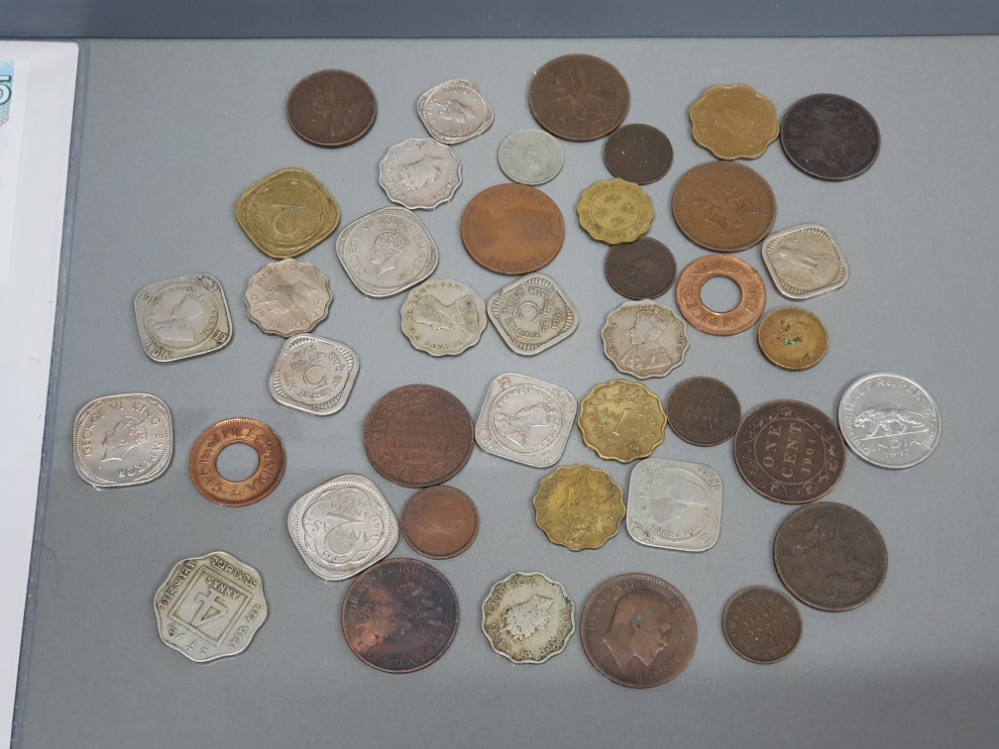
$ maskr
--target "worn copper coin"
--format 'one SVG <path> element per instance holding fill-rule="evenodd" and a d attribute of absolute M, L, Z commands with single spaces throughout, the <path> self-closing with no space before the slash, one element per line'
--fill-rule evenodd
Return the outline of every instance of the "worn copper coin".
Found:
<path fill-rule="evenodd" d="M 803 370 L 814 366 L 820 362 L 827 352 L 829 343 L 827 330 L 817 315 L 803 308 L 789 306 L 775 309 L 766 315 L 760 323 L 758 330 L 758 343 L 761 350 L 768 360 L 778 367 L 789 370 Z"/>
<path fill-rule="evenodd" d="M 830 492 L 839 480 L 845 465 L 845 446 L 834 420 L 815 407 L 795 400 L 778 400 L 765 403 L 750 411 L 741 422 L 734 439 L 734 457 L 739 472 L 749 486 L 766 498 L 785 504 L 803 504 L 817 500 Z"/>
<path fill-rule="evenodd" d="M 740 590 L 729 601 L 723 613 L 723 630 L 726 641 L 737 654 L 749 661 L 760 664 L 770 664 L 778 662 L 788 657 L 798 644 L 802 631 L 802 620 L 797 608 L 789 597 L 777 590 L 766 586 L 752 586 Z"/>
<path fill-rule="evenodd" d="M 190 454 L 189 469 L 192 480 L 197 490 L 207 499 L 226 506 L 243 506 L 255 503 L 267 497 L 276 487 L 283 475 L 286 463 L 285 451 L 281 439 L 268 425 L 256 419 L 239 417 L 223 420 L 206 429 L 195 442 Z M 221 451 L 233 444 L 243 444 L 249 446 L 257 453 L 258 463 L 253 473 L 243 481 L 232 481 L 222 477 L 216 465 Z"/>
<path fill-rule="evenodd" d="M 368 84 L 356 74 L 341 70 L 324 70 L 312 74 L 299 81 L 290 93 L 287 103 L 287 112 L 290 125 L 297 135 L 311 144 L 326 147 L 339 147 L 348 145 L 358 140 L 367 133 L 374 123 L 377 111 L 375 96 Z"/>
<path fill-rule="evenodd" d="M 815 94 L 797 101 L 785 112 L 781 125 L 780 140 L 785 153 L 794 166 L 811 176 L 826 180 L 841 181 L 858 176 L 870 168 L 878 156 L 880 145 L 879 129 L 872 115 L 860 104 L 846 97 L 833 94 Z"/>
<path fill-rule="evenodd" d="M 341 614 L 341 626 L 348 646 L 361 661 L 375 669 L 391 673 L 408 673 L 427 667 L 439 659 L 452 643 L 458 627 L 459 612 L 456 594 L 447 578 L 431 565 L 415 559 L 395 558 L 382 561 L 362 573 L 351 585 L 344 598 Z"/>
<path fill-rule="evenodd" d="M 474 445 L 474 425 L 467 410 L 460 400 L 446 390 L 430 385 L 414 384 L 395 389 L 378 400 L 369 412 L 364 426 L 363 441 L 366 454 L 373 467 L 384 477 L 400 485 L 410 487 L 425 487 L 443 483 L 456 475 L 468 461 Z"/>
<path fill-rule="evenodd" d="M 556 136 L 572 141 L 589 141 L 598 139 L 614 131 L 625 120 L 630 104 L 630 93 L 626 80 L 614 66 L 599 57 L 581 54 L 570 54 L 549 61 L 536 72 L 530 86 L 529 103 L 532 114 L 541 126 Z"/>
<path fill-rule="evenodd" d="M 673 284 L 676 274 L 676 264 L 674 256 L 667 246 L 658 240 L 645 236 L 632 242 L 614 245 L 605 258 L 604 271 L 607 282 L 618 293 L 632 300 L 653 299 L 665 293 Z"/>
<path fill-rule="evenodd" d="M 697 259 L 687 266 L 681 274 L 676 287 L 677 307 L 682 314 L 697 330 L 714 335 L 735 335 L 752 327 L 763 313 L 766 303 L 766 289 L 760 274 L 746 262 L 731 256 L 708 256 Z M 728 278 L 740 288 L 740 299 L 736 306 L 726 311 L 713 310 L 704 303 L 701 292 L 705 284 L 715 278 Z"/>
<path fill-rule="evenodd" d="M 606 580 L 587 599 L 580 618 L 580 634 L 585 654 L 595 668 L 608 679 L 623 686 L 635 688 L 648 688 L 658 686 L 678 676 L 691 661 L 697 642 L 697 626 L 694 612 L 685 597 L 668 582 L 652 575 L 641 573 L 629 573 Z"/>
<path fill-rule="evenodd" d="M 643 124 L 629 124 L 619 128 L 611 134 L 604 145 L 603 158 L 606 167 L 616 177 L 639 184 L 648 184 L 659 180 L 669 171 L 673 160 L 673 149 L 668 137 L 655 127 Z"/>
<path fill-rule="evenodd" d="M 722 443 L 734 434 L 740 422 L 741 410 L 737 395 L 724 383 L 711 377 L 692 377 L 681 382 L 674 387 L 667 400 L 666 411 L 669 425 L 680 438 L 689 443 L 700 446 L 710 446 Z"/>
<path fill-rule="evenodd" d="M 477 534 L 479 522 L 478 515 L 474 502 L 463 492 L 451 486 L 435 486 L 420 490 L 408 500 L 403 510 L 402 521 L 402 530 L 407 543 L 418 553 L 433 559 L 445 559 L 459 555 L 471 545 Z"/>
<path fill-rule="evenodd" d="M 886 545 L 878 529 L 865 515 L 847 505 L 831 502 L 823 502 L 796 510 L 786 517 L 777 531 L 774 544 L 774 557 L 777 573 L 793 595 L 811 607 L 830 612 L 851 610 L 869 601 L 879 590 L 886 576 L 888 561 Z"/>

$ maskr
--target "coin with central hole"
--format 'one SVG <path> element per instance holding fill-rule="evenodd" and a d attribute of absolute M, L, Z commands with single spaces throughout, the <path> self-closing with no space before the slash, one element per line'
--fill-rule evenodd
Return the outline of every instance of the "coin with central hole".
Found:
<path fill-rule="evenodd" d="M 752 327 L 763 313 L 766 303 L 766 290 L 761 276 L 751 265 L 737 258 L 726 256 L 707 256 L 694 261 L 684 269 L 677 283 L 676 291 L 677 305 L 683 316 L 697 329 L 713 335 L 735 335 Z M 726 278 L 734 282 L 740 289 L 740 299 L 736 306 L 727 311 L 716 311 L 707 306 L 702 299 L 702 289 L 707 282 L 715 278 Z"/>
<path fill-rule="evenodd" d="M 278 435 L 266 424 L 256 419 L 239 417 L 223 420 L 205 430 L 196 441 L 190 453 L 189 469 L 192 480 L 197 490 L 206 498 L 221 505 L 237 507 L 255 503 L 267 497 L 276 487 L 283 475 L 286 463 L 284 446 Z M 220 454 L 225 448 L 236 444 L 247 445 L 257 453 L 258 462 L 255 469 L 250 476 L 240 481 L 232 481 L 222 476 L 217 465 Z"/>

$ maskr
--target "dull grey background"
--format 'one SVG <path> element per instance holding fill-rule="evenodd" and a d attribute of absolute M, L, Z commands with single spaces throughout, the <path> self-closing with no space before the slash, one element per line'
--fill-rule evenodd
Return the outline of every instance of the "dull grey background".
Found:
<path fill-rule="evenodd" d="M 991 746 L 999 726 L 993 700 L 999 681 L 996 508 L 992 495 L 995 346 L 990 322 L 999 222 L 993 209 L 999 113 L 992 97 L 999 42 L 990 39 L 712 40 L 90 42 L 63 339 L 29 656 L 25 661 L 15 745 L 23 748 L 78 747 L 445 745 L 570 747 L 632 744 L 930 746 Z M 602 279 L 604 247 L 587 238 L 574 219 L 579 192 L 603 177 L 601 143 L 565 144 L 566 167 L 544 190 L 562 207 L 568 229 L 564 249 L 547 270 L 580 307 L 580 327 L 572 338 L 535 358 L 517 358 L 489 326 L 477 346 L 456 359 L 437 360 L 411 348 L 398 328 L 401 299 L 368 300 L 347 281 L 329 240 L 303 256 L 329 275 L 336 302 L 316 333 L 350 344 L 360 357 L 360 376 L 344 412 L 322 419 L 278 406 L 267 394 L 266 378 L 282 342 L 250 324 L 241 299 L 248 279 L 265 261 L 233 219 L 234 200 L 251 184 L 284 165 L 307 167 L 333 191 L 346 223 L 388 202 L 376 182 L 377 163 L 390 144 L 424 134 L 413 105 L 421 91 L 452 76 L 474 79 L 493 103 L 497 121 L 484 136 L 456 147 L 465 181 L 452 202 L 421 216 L 441 249 L 437 278 L 460 278 L 486 297 L 511 280 L 479 268 L 462 249 L 457 227 L 463 207 L 480 189 L 503 181 L 495 150 L 507 132 L 534 125 L 525 101 L 532 72 L 552 56 L 586 51 L 614 62 L 631 85 L 630 122 L 650 122 L 671 136 L 675 167 L 648 189 L 658 214 L 650 233 L 671 247 L 681 268 L 706 253 L 684 239 L 670 219 L 669 196 L 682 171 L 711 158 L 690 140 L 686 109 L 708 84 L 745 81 L 775 100 L 779 113 L 804 94 L 840 92 L 865 104 L 880 124 L 883 148 L 871 172 L 841 185 L 813 180 L 791 167 L 776 144 L 753 165 L 773 186 L 779 206 L 775 230 L 817 220 L 833 229 L 851 266 L 845 288 L 802 304 L 823 317 L 832 349 L 815 370 L 788 374 L 773 367 L 758 353 L 754 332 L 720 339 L 693 330 L 685 364 L 666 378 L 646 381 L 662 397 L 683 377 L 710 374 L 731 384 L 746 410 L 776 396 L 804 399 L 833 414 L 842 390 L 858 376 L 883 369 L 909 375 L 931 390 L 944 415 L 937 453 L 916 468 L 897 473 L 873 468 L 850 455 L 843 480 L 828 499 L 856 506 L 878 525 L 889 548 L 890 572 L 876 599 L 852 613 L 826 614 L 802 606 L 804 638 L 792 658 L 772 668 L 748 664 L 729 651 L 719 627 L 724 602 L 745 584 L 780 585 L 770 561 L 773 533 L 788 511 L 749 490 L 735 472 L 730 445 L 696 448 L 670 434 L 654 455 L 706 463 L 721 471 L 725 487 L 721 540 L 703 555 L 648 549 L 621 533 L 600 550 L 576 553 L 551 545 L 533 523 L 531 499 L 544 473 L 476 451 L 452 484 L 474 497 L 482 519 L 478 540 L 464 555 L 435 564 L 453 581 L 463 618 L 454 645 L 435 666 L 408 676 L 371 671 L 350 653 L 339 631 L 339 609 L 347 584 L 324 583 L 309 573 L 286 534 L 286 512 L 297 497 L 333 476 L 354 471 L 374 478 L 398 514 L 411 492 L 376 475 L 360 447 L 362 423 L 373 402 L 393 386 L 429 381 L 454 391 L 475 417 L 492 378 L 507 370 L 549 379 L 583 397 L 595 384 L 619 375 L 601 353 L 599 331 L 608 312 L 623 302 Z M 619 688 L 592 670 L 575 635 L 566 652 L 540 667 L 516 667 L 491 652 L 479 628 L 481 601 L 493 582 L 516 570 L 539 570 L 562 582 L 579 607 L 601 580 L 638 570 L 663 576 L 686 594 L 698 618 L 699 644 L 688 670 L 668 685 L 647 691 Z M 151 595 L 177 559 L 227 549 L 262 572 L 271 615 L 245 654 L 197 666 L 158 642 Z M 146 486 L 97 492 L 72 469 L 71 432 L 77 409 L 100 394 L 146 390 L 165 399 L 174 413 L 176 458 L 164 477 Z M 233 316 L 234 341 L 221 352 L 164 366 L 147 359 L 139 345 L 131 299 L 146 283 L 206 270 L 222 280 Z M 203 428 L 239 414 L 263 419 L 282 436 L 289 454 L 286 475 L 273 496 L 249 508 L 225 509 L 200 498 L 187 475 L 187 452 Z M 295 137 L 284 120 L 284 96 L 302 76 L 325 67 L 346 67 L 368 80 L 379 99 L 378 122 L 363 140 L 344 150 L 318 150 Z M 597 459 L 574 430 L 562 462 L 598 464 L 624 488 L 630 467 Z M 767 276 L 757 248 L 739 255 Z M 768 309 L 785 304 L 768 281 Z M 393 556 L 414 555 L 401 540 Z"/>

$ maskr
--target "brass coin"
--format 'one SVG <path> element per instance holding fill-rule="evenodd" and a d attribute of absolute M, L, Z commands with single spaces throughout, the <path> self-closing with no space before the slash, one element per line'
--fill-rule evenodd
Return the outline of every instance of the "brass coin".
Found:
<path fill-rule="evenodd" d="M 596 385 L 581 402 L 578 423 L 584 443 L 602 458 L 625 463 L 649 457 L 665 438 L 666 415 L 659 398 L 641 383 L 618 379 Z"/>
<path fill-rule="evenodd" d="M 340 70 L 323 70 L 305 77 L 292 89 L 287 102 L 287 113 L 290 125 L 297 135 L 313 145 L 325 147 L 339 147 L 351 144 L 365 135 L 373 125 L 377 114 L 377 106 L 373 91 L 363 79 L 351 72 Z"/>
<path fill-rule="evenodd" d="M 651 199 L 639 185 L 619 179 L 596 181 L 583 192 L 577 205 L 577 213 L 580 225 L 593 239 L 613 245 L 622 243 L 633 242 L 648 231 L 655 215 Z"/>
<path fill-rule="evenodd" d="M 538 526 L 552 542 L 574 551 L 599 548 L 618 533 L 626 511 L 621 490 L 607 473 L 588 465 L 562 466 L 542 480 L 533 502 Z"/>
<path fill-rule="evenodd" d="M 717 158 L 726 160 L 759 158 L 777 138 L 780 131 L 775 104 L 746 84 L 710 86 L 689 110 L 693 139 Z"/>
<path fill-rule="evenodd" d="M 196 489 L 206 498 L 221 505 L 238 507 L 255 503 L 267 497 L 276 487 L 283 475 L 286 463 L 285 451 L 281 439 L 267 424 L 252 418 L 231 418 L 219 422 L 205 430 L 195 442 L 190 453 L 189 472 Z M 258 465 L 249 477 L 241 481 L 229 481 L 218 472 L 217 463 L 220 454 L 225 448 L 237 443 L 247 445 L 258 453 Z"/>
<path fill-rule="evenodd" d="M 581 54 L 570 54 L 549 61 L 536 72 L 530 86 L 529 103 L 532 114 L 542 127 L 557 136 L 570 141 L 591 141 L 605 136 L 615 130 L 625 119 L 630 103 L 630 94 L 626 80 L 614 66 L 598 57 Z"/>
<path fill-rule="evenodd" d="M 764 586 L 752 586 L 739 591 L 728 602 L 723 613 L 723 632 L 728 645 L 740 656 L 751 662 L 761 664 L 772 664 L 787 658 L 796 647 L 800 639 L 802 631 L 802 619 L 795 605 L 788 596 L 775 589 Z"/>
<path fill-rule="evenodd" d="M 708 377 L 693 377 L 681 382 L 674 387 L 667 400 L 666 411 L 669 425 L 680 438 L 689 443 L 700 446 L 712 446 L 722 443 L 734 434 L 740 422 L 741 410 L 737 396 L 724 382 Z"/>
<path fill-rule="evenodd" d="M 420 490 L 408 500 L 403 510 L 401 526 L 404 537 L 409 545 L 420 554 L 435 559 L 445 559 L 459 555 L 471 545 L 477 535 L 479 520 L 475 504 L 464 492 L 449 486 L 435 486 Z"/>
<path fill-rule="evenodd" d="M 760 323 L 758 330 L 758 342 L 761 350 L 768 360 L 780 368 L 790 370 L 803 370 L 815 366 L 825 355 L 828 349 L 828 334 L 820 319 L 813 313 L 805 309 L 796 307 L 783 307 L 774 310 L 767 314 Z"/>
<path fill-rule="evenodd" d="M 766 303 L 766 290 L 761 275 L 747 263 L 737 258 L 728 256 L 707 256 L 694 261 L 685 268 L 677 282 L 676 295 L 678 309 L 688 322 L 700 331 L 714 335 L 735 335 L 752 327 L 763 313 Z M 703 302 L 701 295 L 702 288 L 710 279 L 727 278 L 737 284 L 740 290 L 740 301 L 729 311 L 717 311 L 710 308 Z"/>

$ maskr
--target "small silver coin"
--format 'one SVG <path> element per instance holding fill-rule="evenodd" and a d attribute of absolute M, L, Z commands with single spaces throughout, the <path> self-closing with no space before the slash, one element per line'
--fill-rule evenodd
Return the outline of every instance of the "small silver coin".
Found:
<path fill-rule="evenodd" d="M 602 337 L 605 354 L 619 371 L 641 379 L 664 376 L 682 364 L 689 343 L 684 321 L 669 309 L 650 300 L 627 302 L 610 313 L 602 330 Z"/>
<path fill-rule="evenodd" d="M 494 584 L 482 605 L 482 629 L 494 652 L 517 664 L 539 664 L 562 652 L 575 630 L 574 605 L 561 584 L 538 572 L 530 573 L 515 573 Z"/>
<path fill-rule="evenodd" d="M 785 297 L 796 300 L 808 299 L 840 288 L 847 282 L 849 275 L 848 267 L 836 239 L 827 228 L 816 224 L 800 226 L 770 235 L 762 244 L 762 253 L 764 262 L 778 291 Z"/>
<path fill-rule="evenodd" d="M 534 274 L 520 279 L 504 287 L 489 298 L 487 310 L 489 316 L 504 341 L 515 353 L 526 356 L 536 355 L 552 347 L 574 333 L 578 326 L 578 311 L 564 291 L 550 278 L 542 274 Z"/>
<path fill-rule="evenodd" d="M 450 148 L 431 138 L 411 138 L 389 148 L 379 165 L 379 183 L 390 200 L 412 210 L 431 210 L 451 199 L 461 183 L 461 163 Z"/>
<path fill-rule="evenodd" d="M 433 356 L 451 356 L 460 354 L 477 343 L 486 325 L 485 304 L 472 287 L 458 281 L 446 279 L 428 281 L 410 291 L 401 309 L 401 319 L 402 331 L 414 347 Z"/>
<path fill-rule="evenodd" d="M 152 284 L 139 291 L 135 298 L 134 305 L 141 341 L 146 354 L 156 362 L 169 362 L 214 352 L 228 345 L 232 337 L 231 319 L 222 286 L 217 278 L 204 272 Z"/>
<path fill-rule="evenodd" d="M 453 145 L 467 141 L 487 131 L 494 121 L 494 113 L 490 104 L 476 84 L 465 79 L 453 79 L 434 86 L 419 97 L 417 104 L 418 115 L 431 136 L 442 143 Z"/>
<path fill-rule="evenodd" d="M 508 178 L 515 182 L 530 185 L 540 185 L 554 179 L 562 169 L 564 162 L 564 152 L 557 139 L 545 132 L 538 130 L 521 130 L 508 135 L 501 143 L 498 150 L 498 160 L 501 169 Z"/>
<path fill-rule="evenodd" d="M 286 259 L 268 264 L 250 278 L 244 300 L 249 318 L 266 333 L 287 337 L 299 333 L 309 332 L 327 317 L 333 298 L 328 279 L 315 265 L 291 259 Z"/>
<path fill-rule="evenodd" d="M 700 552 L 709 549 L 717 543 L 720 534 L 722 501 L 722 483 L 720 475 L 711 467 L 695 463 L 663 459 L 650 458 L 637 463 L 631 473 L 627 502 L 626 526 L 629 534 L 635 541 L 648 546 L 676 550 Z"/>
<path fill-rule="evenodd" d="M 332 415 L 343 409 L 351 392 L 359 370 L 359 361 L 355 352 L 345 344 L 306 333 L 289 338 L 280 351 L 269 379 L 270 395 L 281 405 L 321 416 Z"/>

